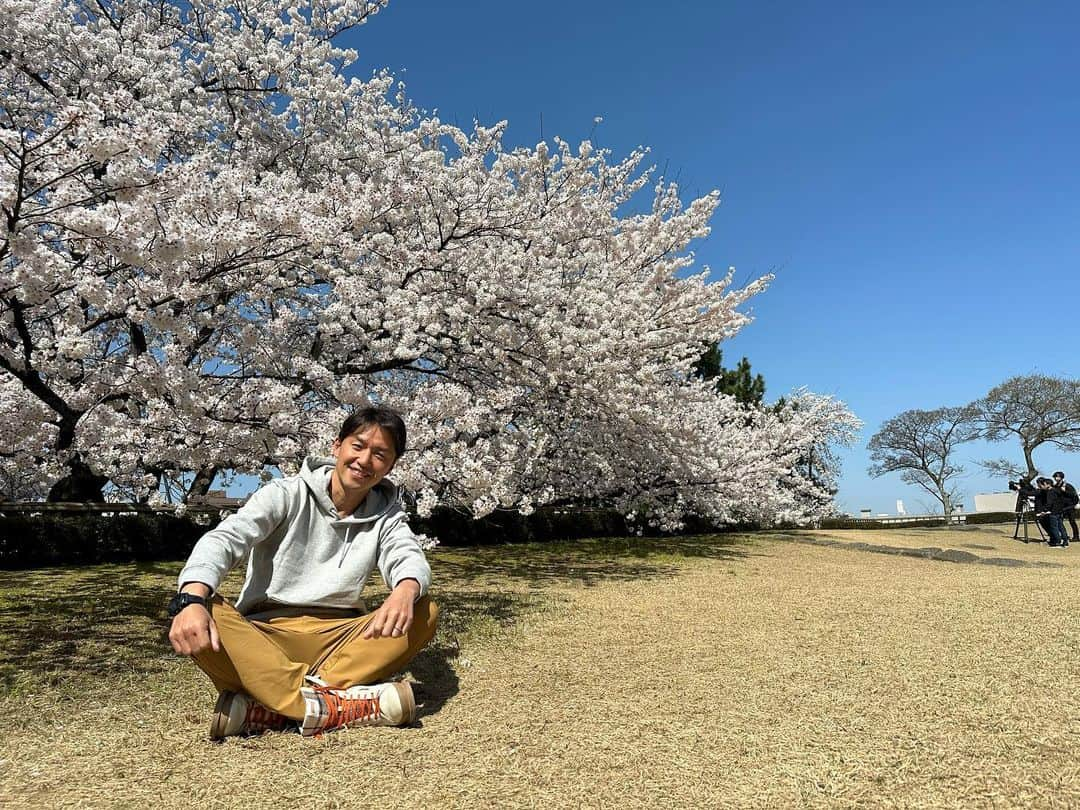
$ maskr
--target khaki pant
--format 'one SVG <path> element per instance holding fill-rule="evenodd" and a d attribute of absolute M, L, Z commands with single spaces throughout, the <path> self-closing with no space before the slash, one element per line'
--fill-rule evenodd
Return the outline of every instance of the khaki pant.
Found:
<path fill-rule="evenodd" d="M 362 633 L 374 615 L 343 616 L 341 611 L 309 612 L 305 615 L 258 614 L 258 618 L 247 619 L 219 596 L 214 596 L 208 604 L 219 633 L 221 651 L 208 649 L 194 657 L 195 662 L 210 678 L 219 691 L 242 691 L 266 707 L 294 719 L 303 720 L 306 706 L 300 693 L 306 675 L 318 676 L 331 686 L 342 687 L 380 682 L 405 666 L 434 636 L 437 620 L 438 608 L 426 595 L 415 603 L 413 623 L 405 636 L 364 639 Z"/>

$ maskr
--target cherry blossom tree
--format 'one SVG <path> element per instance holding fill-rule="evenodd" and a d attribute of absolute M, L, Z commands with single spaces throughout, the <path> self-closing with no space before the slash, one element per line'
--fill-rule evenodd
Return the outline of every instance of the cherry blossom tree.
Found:
<path fill-rule="evenodd" d="M 412 448 L 395 471 L 425 513 L 439 502 L 468 506 L 475 514 L 561 501 L 646 505 L 659 523 L 672 526 L 688 510 L 725 520 L 751 514 L 763 519 L 811 517 L 806 480 L 795 486 L 798 448 L 849 436 L 855 422 L 841 403 L 803 393 L 799 412 L 736 414 L 741 406 L 693 378 L 692 365 L 705 348 L 733 335 L 748 320 L 738 307 L 768 284 L 767 277 L 735 290 L 730 274 L 710 283 L 707 267 L 694 275 L 691 242 L 708 234 L 716 193 L 682 204 L 677 189 L 646 166 L 644 149 L 620 159 L 586 141 L 575 147 L 558 139 L 528 148 L 504 148 L 504 123 L 464 131 L 414 108 L 388 73 L 360 81 L 348 72 L 357 57 L 336 40 L 386 6 L 382 0 L 152 2 L 148 0 L 5 0 L 0 10 L 0 203 L 6 226 L 0 253 L 0 406 L 5 416 L 0 457 L 5 470 L 32 470 L 53 492 L 98 495 L 105 480 L 121 495 L 144 499 L 183 472 L 193 477 L 190 494 L 204 493 L 218 474 L 292 468 L 306 453 L 324 450 L 345 412 L 362 402 L 383 401 L 407 413 Z"/>

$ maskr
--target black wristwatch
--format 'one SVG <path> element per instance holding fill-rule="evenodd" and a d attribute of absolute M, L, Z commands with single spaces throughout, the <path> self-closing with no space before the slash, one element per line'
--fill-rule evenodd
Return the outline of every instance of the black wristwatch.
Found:
<path fill-rule="evenodd" d="M 177 592 L 172 598 L 168 605 L 168 615 L 170 619 L 174 617 L 191 604 L 198 604 L 207 607 L 207 601 L 204 597 L 189 593 L 181 592 Z"/>

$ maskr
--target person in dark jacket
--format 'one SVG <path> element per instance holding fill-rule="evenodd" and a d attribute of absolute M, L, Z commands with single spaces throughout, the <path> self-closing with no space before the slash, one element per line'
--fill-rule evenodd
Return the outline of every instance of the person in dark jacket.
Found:
<path fill-rule="evenodd" d="M 1061 490 L 1064 493 L 1069 504 L 1063 513 L 1063 530 L 1064 528 L 1064 520 L 1068 520 L 1072 530 L 1072 542 L 1080 541 L 1080 533 L 1078 529 L 1075 517 L 1076 508 L 1080 501 L 1076 488 L 1065 480 L 1065 475 L 1063 471 L 1058 471 L 1053 474 L 1054 487 Z"/>
<path fill-rule="evenodd" d="M 1049 535 L 1049 546 L 1057 548 L 1068 546 L 1068 540 L 1064 530 L 1062 515 L 1068 503 L 1068 499 L 1061 490 L 1055 488 L 1051 479 L 1041 476 L 1037 481 L 1039 491 L 1035 497 L 1036 516 Z"/>

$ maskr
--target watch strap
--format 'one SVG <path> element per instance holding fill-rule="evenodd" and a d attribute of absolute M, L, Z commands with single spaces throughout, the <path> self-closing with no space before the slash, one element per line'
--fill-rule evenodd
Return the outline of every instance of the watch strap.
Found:
<path fill-rule="evenodd" d="M 207 598 L 198 595 L 184 592 L 177 592 L 170 601 L 168 608 L 168 613 L 171 619 L 187 607 L 193 604 L 197 604 L 207 607 Z"/>

